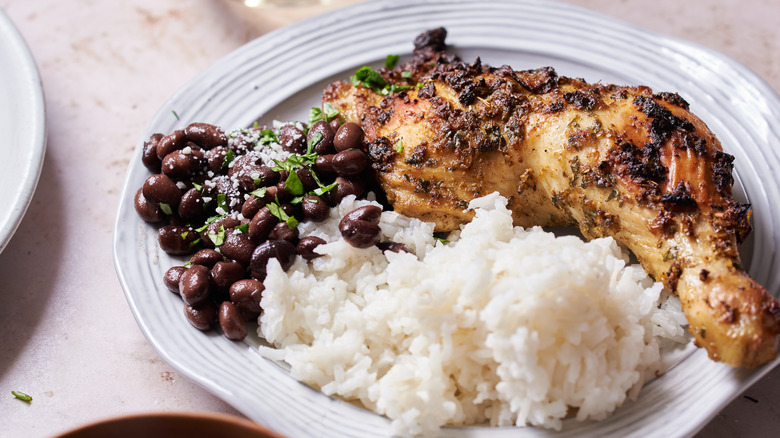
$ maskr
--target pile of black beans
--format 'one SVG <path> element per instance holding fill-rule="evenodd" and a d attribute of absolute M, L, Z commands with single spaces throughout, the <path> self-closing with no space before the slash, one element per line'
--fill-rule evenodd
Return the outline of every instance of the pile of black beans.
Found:
<path fill-rule="evenodd" d="M 369 160 L 363 149 L 363 129 L 356 123 L 341 123 L 337 120 L 317 120 L 309 126 L 301 123 L 288 123 L 277 129 L 256 127 L 227 133 L 219 127 L 204 123 L 191 123 L 185 128 L 166 134 L 154 134 L 144 144 L 142 162 L 152 173 L 135 195 L 135 209 L 143 220 L 158 226 L 158 239 L 161 249 L 172 256 L 192 256 L 186 264 L 169 268 L 162 279 L 169 290 L 182 297 L 186 319 L 196 328 L 205 331 L 218 327 L 229 340 L 241 340 L 247 336 L 247 321 L 259 317 L 267 262 L 275 257 L 286 271 L 298 255 L 309 261 L 319 255 L 313 250 L 326 241 L 314 236 L 300 238 L 296 226 L 301 221 L 322 221 L 328 217 L 332 208 L 348 195 L 364 196 L 367 187 Z M 378 225 L 381 208 L 370 204 L 347 214 L 341 222 L 339 228 L 345 240 L 354 246 L 363 248 L 377 245 L 384 250 L 405 250 L 398 244 L 379 241 L 381 233 Z M 264 159 L 259 152 L 273 143 L 291 155 L 283 161 Z"/>

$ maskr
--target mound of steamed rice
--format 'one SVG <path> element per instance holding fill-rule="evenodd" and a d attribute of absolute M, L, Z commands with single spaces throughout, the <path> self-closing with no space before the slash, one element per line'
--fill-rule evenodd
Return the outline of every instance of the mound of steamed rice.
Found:
<path fill-rule="evenodd" d="M 435 434 L 442 425 L 533 425 L 558 429 L 575 407 L 577 420 L 603 419 L 629 397 L 636 397 L 643 383 L 658 371 L 660 338 L 682 341 L 685 321 L 676 299 L 670 297 L 637 266 L 627 266 L 627 257 L 610 237 L 586 243 L 574 236 L 557 237 L 543 230 L 514 227 L 504 198 L 494 194 L 471 202 L 477 217 L 449 237 L 449 244 L 433 238 L 433 225 L 385 211 L 380 221 L 384 239 L 404 243 L 413 253 L 382 253 L 378 248 L 358 249 L 341 240 L 337 227 L 341 216 L 368 202 L 347 198 L 325 223 L 300 225 L 301 235 L 317 235 L 331 242 L 317 248 L 323 256 L 307 264 L 300 258 L 286 274 L 275 260 L 269 263 L 259 333 L 277 348 L 260 347 L 264 356 L 289 363 L 291 376 L 330 395 L 356 402 L 391 419 L 394 433 L 407 436 Z"/>

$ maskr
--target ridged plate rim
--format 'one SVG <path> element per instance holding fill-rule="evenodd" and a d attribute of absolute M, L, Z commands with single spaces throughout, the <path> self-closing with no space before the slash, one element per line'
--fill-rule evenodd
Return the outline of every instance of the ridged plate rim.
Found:
<path fill-rule="evenodd" d="M 36 64 L 23 37 L 7 15 L 0 8 L 0 101 L 0 130 L 3 134 L 3 139 L 0 143 L 0 204 L 0 253 L 5 248 L 24 217 L 37 185 L 39 179 L 46 147 L 46 132 L 45 105 L 41 81 Z"/>

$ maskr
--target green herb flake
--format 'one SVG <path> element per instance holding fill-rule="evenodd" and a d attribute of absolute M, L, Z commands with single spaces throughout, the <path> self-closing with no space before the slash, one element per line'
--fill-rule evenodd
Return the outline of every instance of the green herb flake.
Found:
<path fill-rule="evenodd" d="M 223 217 L 224 216 L 217 215 L 209 217 L 205 222 L 204 225 L 194 230 L 197 232 L 202 232 L 206 230 L 210 224 Z"/>
<path fill-rule="evenodd" d="M 259 145 L 266 145 L 272 143 L 278 143 L 278 137 L 276 133 L 271 129 L 264 129 L 260 131 L 260 137 L 258 141 Z"/>
<path fill-rule="evenodd" d="M 159 205 L 164 214 L 171 216 L 173 213 L 172 209 L 170 205 L 166 203 L 160 203 Z"/>
<path fill-rule="evenodd" d="M 200 192 L 202 192 L 203 186 L 199 184 L 193 182 L 192 184 L 194 188 Z"/>
<path fill-rule="evenodd" d="M 314 153 L 307 154 L 303 155 L 298 155 L 296 154 L 292 155 L 285 160 L 281 161 L 274 159 L 276 166 L 270 168 L 275 171 L 283 171 L 294 172 L 295 170 L 303 168 L 307 164 L 314 164 L 318 155 Z"/>
<path fill-rule="evenodd" d="M 229 211 L 229 207 L 227 203 L 227 196 L 224 194 L 218 194 L 217 197 L 217 207 L 218 211 L 220 208 L 226 215 Z"/>
<path fill-rule="evenodd" d="M 180 235 L 182 239 L 182 240 L 186 240 L 189 233 L 189 231 L 184 231 L 186 232 L 181 233 L 181 235 Z"/>
<path fill-rule="evenodd" d="M 200 243 L 201 239 L 199 238 L 189 243 L 188 248 L 191 249 L 193 248 Z"/>
<path fill-rule="evenodd" d="M 387 84 L 384 78 L 370 66 L 363 66 L 355 72 L 355 73 L 350 79 L 353 85 L 357 86 L 359 85 L 368 88 L 375 89 L 375 90 L 384 88 Z"/>
<path fill-rule="evenodd" d="M 261 198 L 265 197 L 267 189 L 266 187 L 261 187 L 257 189 L 251 192 L 250 191 L 250 195 L 254 195 L 257 198 Z"/>
<path fill-rule="evenodd" d="M 386 60 L 385 58 L 384 66 L 389 69 L 393 69 L 396 65 L 400 58 L 400 56 L 396 54 L 389 54 L 391 55 L 387 55 Z"/>
<path fill-rule="evenodd" d="M 313 190 L 312 193 L 318 196 L 322 196 L 323 195 L 334 188 L 339 184 L 335 182 L 327 186 L 321 186 L 318 188 Z"/>
<path fill-rule="evenodd" d="M 329 122 L 335 118 L 339 115 L 339 111 L 335 108 L 329 103 L 325 103 L 322 109 L 318 107 L 311 107 L 309 115 L 309 126 L 310 126 L 319 121 L 324 121 Z"/>
<path fill-rule="evenodd" d="M 404 151 L 404 145 L 402 140 L 399 140 L 396 145 L 396 152 L 400 154 L 401 153 Z"/>
<path fill-rule="evenodd" d="M 309 126 L 313 125 L 315 123 L 322 120 L 325 120 L 325 116 L 321 108 L 317 107 L 311 107 L 309 115 Z"/>
<path fill-rule="evenodd" d="M 225 154 L 221 168 L 223 170 L 227 169 L 232 161 L 236 158 L 235 152 L 231 150 L 227 150 Z"/>
<path fill-rule="evenodd" d="M 307 155 L 310 154 L 314 153 L 314 148 L 324 137 L 322 133 L 320 132 L 316 132 L 311 135 L 311 137 L 308 141 L 307 146 Z"/>
<path fill-rule="evenodd" d="M 295 171 L 290 172 L 285 182 L 285 189 L 293 195 L 296 196 L 302 195 L 304 192 L 304 188 L 303 184 Z"/>
<path fill-rule="evenodd" d="M 171 111 L 173 115 L 176 119 L 176 120 L 180 120 L 180 118 L 176 111 L 174 110 Z"/>
<path fill-rule="evenodd" d="M 245 223 L 236 227 L 236 229 L 240 231 L 241 233 L 248 234 L 249 230 L 249 223 Z"/>
<path fill-rule="evenodd" d="M 298 225 L 298 221 L 292 216 L 287 215 L 280 206 L 278 202 L 266 204 L 272 214 L 276 217 L 281 221 L 286 223 L 290 229 L 294 229 Z"/>
<path fill-rule="evenodd" d="M 325 116 L 325 121 L 329 122 L 334 119 L 340 114 L 338 110 L 335 108 L 329 103 L 325 103 L 323 111 Z"/>
<path fill-rule="evenodd" d="M 224 226 L 220 226 L 220 230 L 216 233 L 212 232 L 207 233 L 209 238 L 215 246 L 220 246 L 224 244 L 225 237 L 226 233 Z"/>
<path fill-rule="evenodd" d="M 445 244 L 449 243 L 449 240 L 444 238 L 434 236 L 434 239 L 437 241 L 441 242 Z"/>
<path fill-rule="evenodd" d="M 32 401 L 32 397 L 29 395 L 20 391 L 18 391 L 12 390 L 11 393 L 14 397 L 18 399 L 27 403 L 29 403 Z"/>
<path fill-rule="evenodd" d="M 402 71 L 401 73 L 401 77 L 403 78 L 407 78 L 407 79 L 412 77 L 412 72 L 410 71 Z"/>

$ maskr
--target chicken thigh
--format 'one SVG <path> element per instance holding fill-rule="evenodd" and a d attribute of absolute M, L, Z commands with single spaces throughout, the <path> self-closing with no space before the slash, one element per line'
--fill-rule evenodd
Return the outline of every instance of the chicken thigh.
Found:
<path fill-rule="evenodd" d="M 470 200 L 496 191 L 506 197 L 516 225 L 527 227 L 577 225 L 586 239 L 610 236 L 633 252 L 648 273 L 678 294 L 697 345 L 706 349 L 711 359 L 735 366 L 755 367 L 775 358 L 780 327 L 780 308 L 775 298 L 743 271 L 736 245 L 751 231 L 749 206 L 736 202 L 731 195 L 733 157 L 723 151 L 718 140 L 681 97 L 672 93 L 654 93 L 650 88 L 594 84 L 557 75 L 551 67 L 525 71 L 483 65 L 479 59 L 469 65 L 445 50 L 445 29 L 433 29 L 416 38 L 413 59 L 398 68 L 378 70 L 385 85 L 358 81 L 331 83 L 322 99 L 339 111 L 344 120 L 362 124 L 366 146 L 378 182 L 396 212 L 435 223 L 437 231 L 449 231 L 470 220 L 473 213 L 465 210 Z"/>

